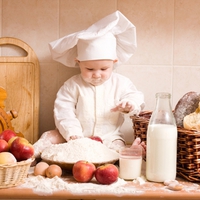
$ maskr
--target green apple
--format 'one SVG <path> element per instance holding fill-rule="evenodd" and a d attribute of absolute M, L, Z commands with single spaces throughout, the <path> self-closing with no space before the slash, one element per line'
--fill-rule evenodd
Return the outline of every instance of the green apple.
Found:
<path fill-rule="evenodd" d="M 13 154 L 9 152 L 1 152 L 0 155 L 0 164 L 12 164 L 17 162 L 17 161 Z"/>

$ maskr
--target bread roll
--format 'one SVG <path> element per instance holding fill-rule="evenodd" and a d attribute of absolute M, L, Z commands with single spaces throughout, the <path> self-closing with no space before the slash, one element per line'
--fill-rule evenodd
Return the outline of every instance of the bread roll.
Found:
<path fill-rule="evenodd" d="M 198 106 L 199 107 L 195 110 L 196 111 L 190 114 L 185 116 L 183 121 L 183 125 L 185 129 L 191 130 L 193 129 L 199 131 L 200 131 L 200 102 Z"/>
<path fill-rule="evenodd" d="M 179 100 L 174 110 L 174 115 L 176 122 L 177 126 L 182 128 L 183 126 L 183 120 L 185 116 L 190 114 L 196 110 L 200 101 L 200 94 L 196 92 L 188 92 Z"/>
<path fill-rule="evenodd" d="M 183 185 L 179 183 L 173 183 L 169 185 L 168 184 L 168 189 L 175 191 L 179 191 L 183 189 Z"/>

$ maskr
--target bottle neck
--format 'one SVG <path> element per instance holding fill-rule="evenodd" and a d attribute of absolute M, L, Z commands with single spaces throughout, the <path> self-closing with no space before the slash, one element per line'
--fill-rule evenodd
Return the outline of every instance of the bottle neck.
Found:
<path fill-rule="evenodd" d="M 156 98 L 156 105 L 155 110 L 160 111 L 158 110 L 163 111 L 170 112 L 172 111 L 171 106 L 170 99 L 170 95 L 162 95 L 164 96 L 160 95 L 161 96 L 157 95 Z"/>
<path fill-rule="evenodd" d="M 176 125 L 173 113 L 172 112 L 171 104 L 170 101 L 171 95 L 168 93 L 157 93 L 156 96 L 156 104 L 155 109 L 152 114 L 149 124 L 165 124 Z"/>

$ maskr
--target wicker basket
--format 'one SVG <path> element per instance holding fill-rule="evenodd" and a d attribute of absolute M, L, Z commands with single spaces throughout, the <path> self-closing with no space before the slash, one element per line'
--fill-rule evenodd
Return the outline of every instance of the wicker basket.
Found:
<path fill-rule="evenodd" d="M 177 151 L 177 175 L 178 175 L 192 182 L 200 182 L 200 132 L 198 132 L 194 130 L 187 130 L 183 128 L 177 128 L 178 132 Z M 131 116 L 131 118 L 133 122 L 133 126 L 135 137 L 140 137 L 142 141 L 146 142 L 146 136 L 148 124 L 152 113 L 151 111 L 142 111 L 139 116 Z"/>
<path fill-rule="evenodd" d="M 21 161 L 13 164 L 0 164 L 0 188 L 6 188 L 13 187 L 19 185 L 23 183 L 28 174 L 29 169 L 31 164 L 34 160 L 34 158 L 32 158 L 25 161 Z"/>

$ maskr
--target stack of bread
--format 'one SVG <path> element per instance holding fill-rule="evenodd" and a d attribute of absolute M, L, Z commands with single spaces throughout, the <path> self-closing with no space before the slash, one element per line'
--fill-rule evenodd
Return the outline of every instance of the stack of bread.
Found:
<path fill-rule="evenodd" d="M 188 92 L 180 99 L 176 106 L 174 111 L 174 115 L 176 120 L 177 126 L 183 128 L 190 130 L 195 130 L 200 131 L 200 94 L 196 92 Z"/>
<path fill-rule="evenodd" d="M 185 116 L 183 120 L 183 127 L 186 129 L 190 130 L 194 129 L 195 130 L 200 131 L 200 102 L 198 106 L 199 107 L 195 110 L 196 111 L 190 114 Z"/>

